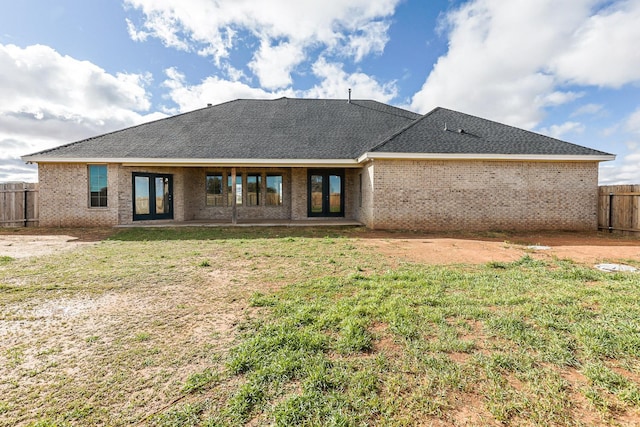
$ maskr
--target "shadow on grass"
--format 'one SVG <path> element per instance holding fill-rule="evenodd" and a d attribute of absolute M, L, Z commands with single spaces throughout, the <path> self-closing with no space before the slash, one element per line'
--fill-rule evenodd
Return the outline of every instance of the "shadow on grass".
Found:
<path fill-rule="evenodd" d="M 286 226 L 252 227 L 170 227 L 172 226 L 152 228 L 145 227 L 121 229 L 110 234 L 107 239 L 118 241 L 156 241 L 179 240 L 238 240 L 294 238 L 337 238 L 341 237 L 367 239 L 400 239 L 404 240 L 423 239 L 442 239 L 446 238 L 481 241 L 498 241 L 524 245 L 545 243 L 551 246 L 636 246 L 640 244 L 640 238 L 633 236 L 622 236 L 599 232 L 544 231 L 538 232 L 494 231 L 479 231 L 475 232 L 465 231 L 434 232 L 402 230 L 372 230 L 362 226 L 342 225 L 344 226 L 316 226 L 290 227 Z"/>
<path fill-rule="evenodd" d="M 323 238 L 360 237 L 365 234 L 367 228 L 350 226 L 332 227 L 308 227 L 202 227 L 130 228 L 119 230 L 106 240 L 121 241 L 159 241 L 182 240 L 227 240 L 236 239 L 240 240 L 261 239 L 278 239 L 290 237 Z"/>

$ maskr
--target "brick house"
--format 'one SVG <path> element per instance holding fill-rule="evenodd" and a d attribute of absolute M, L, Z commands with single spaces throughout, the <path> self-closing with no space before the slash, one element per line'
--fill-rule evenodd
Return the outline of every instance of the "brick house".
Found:
<path fill-rule="evenodd" d="M 369 100 L 321 100 L 281 98 L 274 100 L 237 100 L 109 133 L 22 157 L 25 161 L 38 163 L 40 186 L 40 226 L 107 226 L 167 222 L 211 222 L 294 221 L 338 218 L 356 221 L 374 229 L 471 230 L 503 229 L 526 230 L 542 229 L 595 230 L 597 225 L 598 162 L 615 159 L 613 155 L 440 107 L 424 115 Z"/>

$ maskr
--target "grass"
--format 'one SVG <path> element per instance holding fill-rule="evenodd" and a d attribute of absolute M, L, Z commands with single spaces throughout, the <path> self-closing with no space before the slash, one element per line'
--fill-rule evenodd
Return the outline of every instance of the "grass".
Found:
<path fill-rule="evenodd" d="M 0 356 L 0 424 L 53 426 L 146 424 L 159 426 L 296 425 L 388 425 L 443 424 L 568 425 L 622 425 L 640 415 L 640 277 L 629 273 L 604 273 L 564 260 L 539 261 L 526 254 L 519 261 L 445 267 L 403 264 L 393 268 L 359 241 L 361 229 L 184 229 L 126 229 L 97 244 L 74 253 L 0 263 L 0 321 L 5 329 Z"/>
<path fill-rule="evenodd" d="M 324 278 L 293 284 L 272 294 L 255 293 L 251 300 L 252 306 L 268 308 L 270 315 L 261 322 L 248 324 L 243 341 L 232 350 L 227 365 L 231 380 L 241 380 L 223 407 L 201 418 L 212 425 L 241 425 L 257 418 L 260 424 L 293 425 L 413 425 L 431 417 L 454 423 L 454 414 L 471 402 L 471 411 L 482 419 L 511 424 L 574 425 L 589 411 L 605 425 L 626 409 L 638 414 L 638 384 L 630 379 L 640 374 L 640 307 L 637 276 L 620 274 L 608 275 L 564 261 L 545 263 L 526 256 L 517 262 L 458 268 L 408 266 L 386 273 L 366 276 L 355 274 L 340 278 Z M 594 392 L 604 404 L 577 404 L 594 400 Z M 586 377 L 585 382 L 566 379 L 572 375 Z"/>

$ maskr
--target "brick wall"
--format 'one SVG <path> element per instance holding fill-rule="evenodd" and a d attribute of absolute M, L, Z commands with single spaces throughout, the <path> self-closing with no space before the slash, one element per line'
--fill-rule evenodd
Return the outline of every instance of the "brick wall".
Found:
<path fill-rule="evenodd" d="M 369 161 L 363 168 L 356 171 L 357 175 L 356 190 L 354 200 L 355 209 L 354 214 L 355 219 L 369 227 L 373 227 L 373 202 L 374 198 L 373 189 L 373 179 L 374 163 Z"/>
<path fill-rule="evenodd" d="M 128 167 L 120 166 L 118 169 L 118 178 L 119 186 L 121 190 L 119 194 L 119 224 L 133 224 L 133 172 L 145 173 L 168 174 L 172 175 L 173 193 L 173 221 L 185 221 L 185 216 L 186 194 L 185 190 L 186 186 L 185 181 L 189 168 L 175 167 L 176 168 L 158 167 Z M 154 220 L 148 221 L 135 221 L 136 224 L 145 224 L 158 222 Z"/>
<path fill-rule="evenodd" d="M 416 161 L 376 160 L 363 169 L 363 173 L 371 177 L 370 183 L 373 188 L 372 214 L 369 220 L 366 207 L 360 214 L 361 220 L 372 229 L 466 230 L 512 229 L 517 230 L 595 230 L 597 226 L 597 184 L 598 162 L 510 162 L 488 161 Z M 364 199 L 368 201 L 371 196 L 365 192 Z"/>
<path fill-rule="evenodd" d="M 354 219 L 358 215 L 359 205 L 358 195 L 359 197 L 358 176 L 361 169 L 351 169 L 345 169 L 344 202 L 344 217 L 347 219 Z"/>
<path fill-rule="evenodd" d="M 45 227 L 77 227 L 112 226 L 118 224 L 118 166 L 109 164 L 107 170 L 108 187 L 106 208 L 89 208 L 88 168 L 86 164 L 61 163 L 63 164 L 46 163 L 38 164 L 40 196 L 40 216 L 39 225 Z"/>
<path fill-rule="evenodd" d="M 597 163 L 462 161 L 410 161 L 376 160 L 361 168 L 345 170 L 345 218 L 354 218 L 373 229 L 471 230 L 503 229 L 532 230 L 552 229 L 595 230 L 597 226 Z M 174 221 L 231 219 L 231 209 L 205 206 L 205 178 L 208 168 L 156 168 L 124 167 L 113 164 L 108 165 L 108 208 L 89 208 L 87 164 L 54 164 L 40 163 L 39 168 L 40 190 L 40 225 L 45 227 L 68 226 L 109 226 L 132 223 L 132 171 L 173 174 L 174 206 Z M 284 205 L 280 207 L 244 206 L 238 209 L 238 219 L 307 219 L 307 168 L 275 169 L 237 169 L 238 173 L 282 172 Z M 212 173 L 231 169 L 211 169 Z"/>
<path fill-rule="evenodd" d="M 292 183 L 290 196 L 291 200 L 291 220 L 300 220 L 307 219 L 307 212 L 308 208 L 307 203 L 307 188 L 308 190 L 307 181 L 307 168 L 293 168 L 291 171 L 291 179 Z"/>
<path fill-rule="evenodd" d="M 308 168 L 291 168 L 291 220 L 326 220 L 326 217 L 308 217 Z M 344 217 L 347 219 L 353 219 L 359 217 L 358 194 L 358 175 L 360 169 L 345 168 L 344 171 Z"/>
<path fill-rule="evenodd" d="M 282 168 L 236 168 L 236 175 L 245 177 L 243 188 L 246 186 L 246 174 L 261 174 L 262 184 L 260 195 L 260 203 L 255 206 L 247 206 L 246 201 L 246 188 L 243 189 L 243 205 L 237 207 L 237 220 L 256 219 L 289 219 L 291 210 L 291 199 L 289 195 L 291 184 L 291 176 L 290 169 Z M 190 195 L 186 207 L 185 215 L 187 219 L 204 220 L 232 220 L 232 208 L 228 206 L 207 206 L 205 183 L 207 173 L 223 174 L 223 200 L 227 201 L 227 185 L 226 176 L 231 176 L 231 168 L 197 168 L 189 171 L 186 181 L 186 193 Z M 266 205 L 265 201 L 266 187 L 266 174 L 281 174 L 283 179 L 283 204 L 279 206 Z"/>

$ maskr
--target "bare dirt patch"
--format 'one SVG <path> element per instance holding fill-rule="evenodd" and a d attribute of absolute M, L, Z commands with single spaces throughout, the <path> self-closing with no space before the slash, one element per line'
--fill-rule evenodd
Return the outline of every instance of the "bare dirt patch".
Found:
<path fill-rule="evenodd" d="M 66 235 L 52 236 L 28 236 L 24 235 L 12 236 L 0 235 L 0 256 L 8 256 L 12 258 L 24 258 L 34 256 L 38 256 L 65 251 L 72 250 L 85 245 L 90 245 L 95 243 L 89 242 L 81 242 L 75 237 Z"/>
<path fill-rule="evenodd" d="M 569 259 L 579 263 L 591 264 L 604 261 L 640 260 L 640 237 L 631 237 L 601 232 L 484 233 L 470 234 L 445 234 L 372 231 L 366 230 L 355 235 L 363 244 L 380 252 L 396 262 L 408 261 L 429 264 L 478 264 L 494 261 L 510 262 L 518 259 L 527 254 L 540 259 L 550 258 Z M 117 230 L 110 228 L 66 229 L 23 228 L 19 229 L 0 229 L 0 256 L 9 256 L 13 258 L 20 258 L 45 255 L 62 251 L 71 250 L 98 242 L 114 234 Z M 535 249 L 530 246 L 546 246 L 550 249 Z"/>
<path fill-rule="evenodd" d="M 607 260 L 623 261 L 627 260 L 640 261 L 640 239 L 602 233 L 551 233 L 480 235 L 439 235 L 412 233 L 370 232 L 362 242 L 398 262 L 406 261 L 430 264 L 479 264 L 493 261 L 512 262 L 527 254 L 538 259 L 570 259 L 578 263 L 591 264 Z M 532 245 L 549 247 L 549 249 L 530 249 Z"/>
<path fill-rule="evenodd" d="M 114 229 L 110 228 L 75 229 L 64 229 L 60 228 L 56 229 L 33 227 L 35 228 L 0 228 L 0 256 L 7 256 L 13 258 L 25 258 L 35 256 L 39 256 L 71 250 L 94 244 L 106 238 L 114 233 Z"/>

